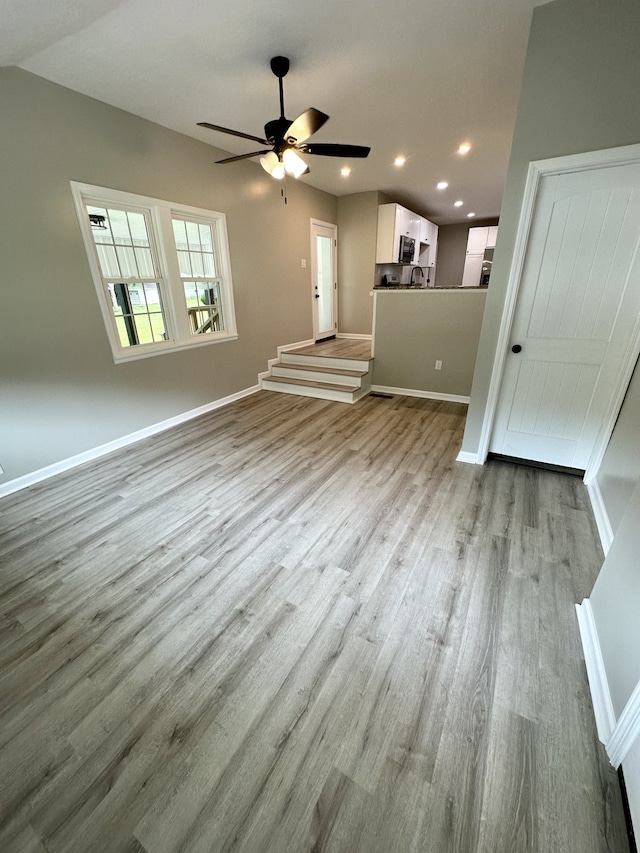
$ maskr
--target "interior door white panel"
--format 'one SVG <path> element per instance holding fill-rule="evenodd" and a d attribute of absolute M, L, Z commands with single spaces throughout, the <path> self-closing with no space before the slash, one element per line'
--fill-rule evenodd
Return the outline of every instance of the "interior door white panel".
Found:
<path fill-rule="evenodd" d="M 537 198 L 511 334 L 511 343 L 522 345 L 520 354 L 508 353 L 490 448 L 492 452 L 581 469 L 586 469 L 596 440 L 610 406 L 617 373 L 634 338 L 640 312 L 640 166 L 634 164 L 542 177 Z"/>

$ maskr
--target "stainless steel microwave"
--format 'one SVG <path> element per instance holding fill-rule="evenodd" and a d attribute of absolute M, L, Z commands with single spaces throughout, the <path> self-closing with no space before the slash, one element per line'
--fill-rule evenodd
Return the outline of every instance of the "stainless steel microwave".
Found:
<path fill-rule="evenodd" d="M 412 238 L 405 235 L 400 235 L 400 242 L 398 263 L 413 263 L 415 248 L 415 239 Z"/>

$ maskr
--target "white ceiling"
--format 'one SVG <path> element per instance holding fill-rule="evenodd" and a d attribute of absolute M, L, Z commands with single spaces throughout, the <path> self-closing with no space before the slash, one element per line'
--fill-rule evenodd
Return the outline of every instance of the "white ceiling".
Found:
<path fill-rule="evenodd" d="M 271 56 L 286 55 L 292 67 L 284 82 L 286 116 L 292 119 L 312 105 L 332 117 L 312 140 L 372 146 L 366 161 L 307 156 L 311 173 L 300 180 L 336 195 L 378 189 L 441 224 L 464 221 L 471 210 L 480 218 L 499 214 L 515 118 L 532 9 L 542 0 L 261 0 L 16 0 L 0 0 L 0 65 L 14 65 L 237 155 L 253 150 L 255 143 L 196 127 L 197 121 L 207 121 L 262 137 L 264 123 L 279 116 L 278 83 L 268 67 Z M 458 145 L 468 140 L 473 148 L 465 158 L 457 154 Z M 399 153 L 408 159 L 401 169 L 392 164 Z M 348 179 L 339 175 L 341 165 L 353 167 Z M 449 181 L 449 189 L 439 192 L 434 185 L 441 180 Z M 464 201 L 463 208 L 452 207 L 456 198 Z M 213 167 L 230 170 L 238 167 L 231 164 Z"/>

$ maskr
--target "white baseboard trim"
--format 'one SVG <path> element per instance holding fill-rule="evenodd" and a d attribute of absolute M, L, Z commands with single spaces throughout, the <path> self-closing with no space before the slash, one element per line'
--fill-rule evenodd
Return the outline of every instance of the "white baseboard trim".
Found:
<path fill-rule="evenodd" d="M 606 747 L 616 726 L 615 713 L 609 689 L 607 677 L 592 609 L 589 599 L 584 599 L 582 604 L 576 604 L 576 610 L 587 672 L 594 713 L 599 739 Z"/>
<path fill-rule="evenodd" d="M 621 714 L 606 746 L 608 756 L 611 763 L 616 769 L 625 759 L 629 751 L 640 736 L 640 683 L 638 683 Z"/>
<path fill-rule="evenodd" d="M 233 394 L 149 426 L 135 432 L 68 458 L 12 480 L 0 486 L 0 497 L 6 496 L 50 478 L 61 473 L 149 437 L 253 394 L 260 390 L 259 384 Z"/>
<path fill-rule="evenodd" d="M 597 480 L 595 478 L 586 485 L 600 538 L 603 550 L 606 556 L 613 540 L 614 534 L 603 499 Z"/>
<path fill-rule="evenodd" d="M 372 385 L 371 390 L 376 392 L 430 399 L 448 402 L 455 402 L 468 404 L 470 399 L 468 396 L 454 395 L 436 392 L 429 392 L 420 390 L 380 385 Z"/>
<path fill-rule="evenodd" d="M 290 344 L 282 345 L 277 347 L 278 358 L 282 352 L 285 352 L 299 348 L 314 345 L 315 343 L 314 339 L 305 340 Z"/>
<path fill-rule="evenodd" d="M 372 340 L 372 334 L 342 333 L 337 333 L 335 338 L 342 339 L 367 340 L 370 341 Z"/>
<path fill-rule="evenodd" d="M 483 461 L 479 460 L 477 453 L 472 453 L 461 450 L 456 457 L 456 461 L 473 464 L 477 464 L 482 465 Z"/>

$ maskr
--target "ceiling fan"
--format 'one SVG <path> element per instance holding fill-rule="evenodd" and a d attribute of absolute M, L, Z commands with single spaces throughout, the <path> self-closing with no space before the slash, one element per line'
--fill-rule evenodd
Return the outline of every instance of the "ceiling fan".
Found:
<path fill-rule="evenodd" d="M 314 108 L 309 108 L 293 121 L 286 118 L 284 112 L 283 79 L 289 71 L 290 63 L 288 57 L 276 56 L 271 59 L 270 64 L 272 72 L 279 79 L 280 117 L 267 123 L 264 128 L 265 138 L 255 136 L 206 122 L 198 122 L 200 126 L 257 142 L 270 148 L 215 161 L 224 164 L 259 156 L 262 167 L 275 178 L 282 179 L 285 174 L 290 174 L 297 178 L 309 172 L 309 168 L 299 154 L 319 155 L 335 157 L 351 157 L 364 158 L 368 156 L 371 148 L 363 146 L 322 143 L 308 143 L 307 140 L 325 124 L 329 116 Z"/>

